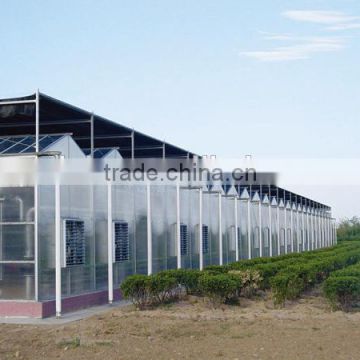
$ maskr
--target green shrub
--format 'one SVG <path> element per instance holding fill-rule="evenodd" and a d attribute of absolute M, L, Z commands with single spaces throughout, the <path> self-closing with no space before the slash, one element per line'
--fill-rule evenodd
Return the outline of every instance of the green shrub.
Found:
<path fill-rule="evenodd" d="M 230 265 L 213 265 L 207 266 L 203 271 L 214 275 L 218 274 L 222 274 L 226 273 L 231 269 Z"/>
<path fill-rule="evenodd" d="M 147 306 L 150 301 L 149 280 L 149 276 L 136 274 L 128 277 L 123 281 L 120 287 L 123 297 L 132 301 L 134 305 L 139 308 L 143 308 Z"/>
<path fill-rule="evenodd" d="M 270 279 L 270 283 L 274 299 L 274 303 L 279 305 L 284 304 L 286 299 L 293 299 L 299 296 L 304 290 L 309 288 L 315 284 L 324 281 L 332 272 L 358 262 L 360 259 L 360 252 L 359 248 L 354 250 L 340 251 L 327 257 L 320 256 L 318 259 L 309 261 L 304 263 L 300 262 L 296 264 L 285 267 Z"/>
<path fill-rule="evenodd" d="M 324 283 L 323 288 L 324 294 L 331 304 L 334 309 L 339 308 L 343 310 L 349 310 L 354 304 L 356 302 L 360 300 L 360 278 L 357 276 L 330 276 Z"/>
<path fill-rule="evenodd" d="M 177 297 L 178 293 L 177 291 L 178 285 L 177 281 L 171 274 L 167 273 L 161 273 L 148 276 L 147 284 L 150 296 L 151 302 L 153 304 L 160 303 L 164 303 L 169 300 L 173 298 Z"/>
<path fill-rule="evenodd" d="M 239 295 L 241 288 L 241 281 L 239 277 L 234 275 L 226 274 L 219 274 L 215 275 L 211 274 L 205 272 L 199 279 L 198 286 L 201 293 L 209 298 L 214 305 L 221 304 L 231 300 Z"/>
<path fill-rule="evenodd" d="M 304 283 L 302 279 L 297 276 L 297 274 L 290 274 L 280 274 L 271 279 L 271 285 L 274 302 L 275 305 L 284 305 L 286 299 L 294 299 L 303 291 L 304 287 Z"/>
<path fill-rule="evenodd" d="M 167 274 L 172 277 L 175 278 L 178 285 L 183 287 L 185 290 L 187 294 L 196 294 L 198 291 L 198 279 L 201 275 L 203 273 L 199 270 L 193 269 L 172 269 L 174 270 L 169 270 L 160 272 L 159 275 L 161 276 Z"/>
<path fill-rule="evenodd" d="M 250 297 L 254 296 L 257 291 L 260 287 L 260 285 L 263 279 L 259 271 L 254 269 L 248 269 L 244 270 L 229 270 L 228 274 L 239 277 L 239 279 L 241 282 L 241 294 L 246 297 Z"/>

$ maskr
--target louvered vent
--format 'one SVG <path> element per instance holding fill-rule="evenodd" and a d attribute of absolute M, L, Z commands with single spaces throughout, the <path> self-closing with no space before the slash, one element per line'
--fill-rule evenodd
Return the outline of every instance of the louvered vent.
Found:
<path fill-rule="evenodd" d="M 203 225 L 202 227 L 202 231 L 203 249 L 203 254 L 208 254 L 209 252 L 209 230 L 207 225 Z"/>
<path fill-rule="evenodd" d="M 123 221 L 116 221 L 118 222 L 114 222 L 114 235 L 115 257 L 115 262 L 119 262 L 126 261 L 130 260 L 130 256 L 129 235 L 129 226 L 127 222 Z"/>
<path fill-rule="evenodd" d="M 182 256 L 187 255 L 188 255 L 189 242 L 188 239 L 188 229 L 187 225 L 183 224 L 180 224 L 180 242 L 181 254 Z"/>
<path fill-rule="evenodd" d="M 67 266 L 80 265 L 85 264 L 85 242 L 84 221 L 78 220 L 64 220 L 65 228 L 66 264 Z"/>

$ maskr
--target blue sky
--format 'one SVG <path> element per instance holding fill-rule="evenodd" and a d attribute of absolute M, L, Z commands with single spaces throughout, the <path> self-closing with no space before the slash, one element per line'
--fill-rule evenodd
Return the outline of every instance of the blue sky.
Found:
<path fill-rule="evenodd" d="M 356 0 L 308 1 L 213 0 L 113 1 L 26 1 L 15 0 L 2 3 L 0 29 L 0 97 L 21 95 L 33 92 L 37 88 L 46 93 L 200 154 L 216 154 L 222 157 L 243 157 L 245 153 L 257 156 L 338 158 L 359 157 L 360 111 L 360 2 Z M 347 205 L 340 202 L 340 215 L 352 215 L 346 209 Z M 335 190 L 331 189 L 323 196 L 325 200 Z"/>
<path fill-rule="evenodd" d="M 201 154 L 214 154 L 235 157 L 247 154 L 274 156 L 360 156 L 359 135 L 360 127 L 358 117 L 360 106 L 360 72 L 359 68 L 360 1 L 262 1 L 258 0 L 246 1 L 75 1 L 14 1 L 2 3 L 0 30 L 1 65 L 0 70 L 0 96 L 24 94 L 39 88 L 44 92 L 189 149 Z"/>

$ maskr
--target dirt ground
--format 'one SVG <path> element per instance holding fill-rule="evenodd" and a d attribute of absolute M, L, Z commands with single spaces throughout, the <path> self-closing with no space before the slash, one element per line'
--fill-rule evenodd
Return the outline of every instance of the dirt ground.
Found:
<path fill-rule="evenodd" d="M 251 359 L 313 359 L 360 360 L 360 313 L 331 312 L 325 300 L 317 295 L 311 294 L 298 301 L 289 304 L 283 309 L 274 309 L 270 300 L 242 300 L 239 306 L 225 306 L 214 310 L 201 299 L 192 298 L 187 301 L 148 311 L 137 311 L 131 306 L 111 310 L 106 313 L 64 325 L 51 326 L 15 325 L 0 325 L 0 359 L 101 359 L 105 360 L 116 359 Z"/>

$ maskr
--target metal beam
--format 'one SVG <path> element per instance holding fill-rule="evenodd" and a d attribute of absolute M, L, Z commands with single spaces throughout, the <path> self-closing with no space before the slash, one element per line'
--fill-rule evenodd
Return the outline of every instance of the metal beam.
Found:
<path fill-rule="evenodd" d="M 38 153 L 39 153 L 39 132 L 40 114 L 40 108 L 39 110 L 40 102 L 40 96 L 39 89 L 37 89 L 36 94 L 36 103 L 35 122 L 35 136 L 36 140 L 35 147 L 35 152 Z"/>
<path fill-rule="evenodd" d="M 90 123 L 90 153 L 92 158 L 93 158 L 94 152 L 94 113 L 91 114 Z"/>
<path fill-rule="evenodd" d="M 0 106 L 17 105 L 23 104 L 27 104 L 36 103 L 36 99 L 32 99 L 34 100 L 22 100 L 6 101 L 0 101 Z"/>

